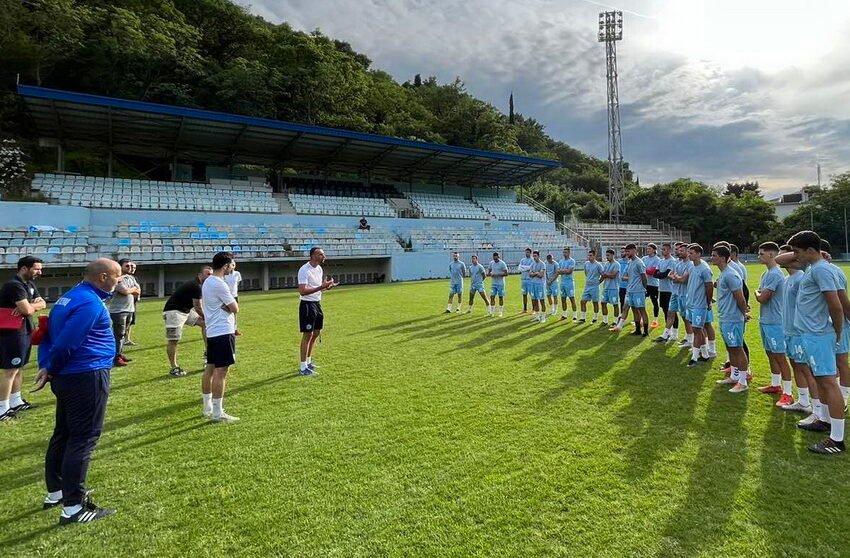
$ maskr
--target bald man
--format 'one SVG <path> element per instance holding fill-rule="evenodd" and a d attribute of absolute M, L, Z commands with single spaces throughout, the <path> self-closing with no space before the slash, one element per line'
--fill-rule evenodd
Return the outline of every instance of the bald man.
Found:
<path fill-rule="evenodd" d="M 57 400 L 54 431 L 49 443 L 45 460 L 45 477 L 48 493 L 43 503 L 45 509 L 63 505 L 59 521 L 61 525 L 90 522 L 111 515 L 114 511 L 96 506 L 89 498 L 84 484 L 93 450 L 101 434 L 110 387 L 110 369 L 116 356 L 114 335 L 109 314 L 104 302 L 114 290 L 122 274 L 121 265 L 109 259 L 98 259 L 88 264 L 82 282 L 59 298 L 50 313 L 47 332 L 39 346 L 39 371 L 35 382 L 40 390 L 48 381 Z"/>

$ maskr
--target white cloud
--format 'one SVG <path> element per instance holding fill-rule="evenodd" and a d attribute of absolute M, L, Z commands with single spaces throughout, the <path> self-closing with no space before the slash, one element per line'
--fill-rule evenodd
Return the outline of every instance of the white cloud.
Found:
<path fill-rule="evenodd" d="M 624 153 L 644 184 L 687 176 L 718 183 L 736 179 L 757 179 L 767 188 L 787 190 L 814 179 L 816 162 L 822 162 L 826 174 L 850 168 L 850 103 L 850 39 L 850 3 L 832 0 L 817 4 L 772 0 L 625 0 L 616 4 L 626 12 L 624 39 L 619 45 L 620 99 L 623 107 Z M 461 4 L 447 0 L 364 0 L 356 3 L 325 0 L 254 0 L 250 10 L 274 22 L 284 21 L 305 32 L 317 28 L 336 39 L 345 40 L 401 82 L 419 73 L 449 81 L 460 75 L 471 93 L 505 109 L 509 90 L 514 89 L 518 110 L 543 122 L 554 137 L 601 157 L 606 157 L 604 50 L 596 41 L 596 17 L 605 2 L 532 0 L 470 0 Z"/>

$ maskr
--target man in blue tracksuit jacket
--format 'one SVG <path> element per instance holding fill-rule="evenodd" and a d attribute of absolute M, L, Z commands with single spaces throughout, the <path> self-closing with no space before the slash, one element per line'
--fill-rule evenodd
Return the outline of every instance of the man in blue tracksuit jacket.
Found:
<path fill-rule="evenodd" d="M 109 313 L 104 303 L 111 295 L 121 275 L 121 269 L 117 262 L 107 259 L 98 259 L 87 265 L 83 281 L 58 299 L 49 315 L 47 334 L 42 339 L 39 348 L 39 372 L 36 381 L 40 385 L 49 380 L 56 399 L 55 429 L 49 443 L 45 460 L 45 477 L 48 493 L 43 505 L 45 510 L 63 504 L 60 524 L 89 522 L 110 515 L 115 511 L 98 507 L 86 496 L 84 484 L 92 452 L 101 434 L 110 386 L 110 370 L 115 357 L 115 345 Z"/>

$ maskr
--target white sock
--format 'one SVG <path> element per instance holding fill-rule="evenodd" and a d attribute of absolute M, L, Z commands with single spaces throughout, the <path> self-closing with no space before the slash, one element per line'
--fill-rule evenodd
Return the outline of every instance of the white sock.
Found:
<path fill-rule="evenodd" d="M 740 371 L 739 369 L 735 367 L 731 367 L 731 371 L 730 378 L 731 380 L 738 381 L 740 377 Z"/>
<path fill-rule="evenodd" d="M 694 347 L 693 346 L 691 350 L 692 354 L 692 360 L 697 361 L 700 356 L 700 348 Z"/>
<path fill-rule="evenodd" d="M 831 418 L 830 421 L 831 427 L 831 431 L 830 438 L 835 441 L 839 442 L 844 440 L 844 427 L 845 419 Z"/>
<path fill-rule="evenodd" d="M 812 407 L 813 413 L 819 420 L 821 416 L 821 404 L 819 398 L 812 398 Z"/>
<path fill-rule="evenodd" d="M 607 325 L 608 323 L 608 315 L 603 315 L 602 319 L 602 323 Z"/>
<path fill-rule="evenodd" d="M 694 334 L 692 333 L 690 333 L 686 335 L 686 338 L 687 342 L 693 344 L 694 338 Z"/>
<path fill-rule="evenodd" d="M 23 404 L 23 400 L 21 397 L 21 393 L 20 391 L 12 393 L 10 397 L 9 404 L 12 407 L 16 407 Z"/>
<path fill-rule="evenodd" d="M 212 408 L 212 394 L 210 393 L 202 393 L 202 405 L 204 410 L 211 410 Z"/>
<path fill-rule="evenodd" d="M 577 311 L 573 311 L 573 319 L 578 319 L 578 313 Z"/>
<path fill-rule="evenodd" d="M 451 311 L 452 309 L 452 305 L 453 307 L 452 303 L 448 303 L 450 304 L 447 304 L 447 311 Z"/>
<path fill-rule="evenodd" d="M 300 370 L 303 371 L 307 369 L 307 361 L 304 361 L 300 362 Z"/>
<path fill-rule="evenodd" d="M 791 396 L 792 394 L 792 383 L 789 379 L 788 381 L 783 380 L 782 383 L 783 394 Z"/>
<path fill-rule="evenodd" d="M 312 358 L 313 357 L 309 356 L 305 358 L 308 365 L 312 363 Z"/>
<path fill-rule="evenodd" d="M 64 506 L 62 514 L 66 517 L 70 517 L 77 513 L 82 509 L 82 505 L 77 505 L 73 506 Z"/>
<path fill-rule="evenodd" d="M 748 384 L 747 376 L 748 374 L 748 370 L 744 370 L 739 372 L 738 382 L 742 385 L 747 386 Z"/>
<path fill-rule="evenodd" d="M 669 337 L 671 333 L 672 332 L 668 329 L 665 329 L 662 334 L 661 337 L 662 339 L 667 340 Z"/>
<path fill-rule="evenodd" d="M 494 307 L 492 306 L 488 306 L 488 312 L 489 314 L 493 314 L 494 310 Z"/>
<path fill-rule="evenodd" d="M 600 316 L 599 313 L 595 313 L 593 319 L 597 321 L 598 321 Z"/>
<path fill-rule="evenodd" d="M 57 490 L 59 491 L 52 492 L 48 492 L 47 499 L 52 501 L 55 502 L 61 500 L 63 496 L 63 494 L 62 490 Z"/>
<path fill-rule="evenodd" d="M 823 421 L 829 423 L 830 421 L 830 417 L 828 413 L 828 407 L 826 404 L 820 403 L 819 408 L 818 406 L 819 412 L 819 418 Z"/>
<path fill-rule="evenodd" d="M 218 399 L 212 399 L 213 415 L 216 416 L 220 416 L 224 413 L 223 408 L 223 397 Z"/>
<path fill-rule="evenodd" d="M 0 414 L 3 414 L 8 411 L 10 407 L 8 398 L 7 400 L 0 401 Z"/>
<path fill-rule="evenodd" d="M 711 353 L 716 353 L 716 339 L 712 340 L 708 340 L 708 352 Z"/>
<path fill-rule="evenodd" d="M 707 343 L 704 343 L 700 349 L 700 353 L 703 357 L 704 358 L 708 358 L 709 354 L 709 348 Z"/>
<path fill-rule="evenodd" d="M 671 329 L 670 331 L 670 335 L 668 338 L 668 339 L 677 340 L 678 338 L 678 329 Z"/>
<path fill-rule="evenodd" d="M 848 401 L 848 396 L 850 396 L 850 387 L 840 386 L 840 390 L 845 404 L 846 405 Z M 13 401 L 12 405 L 14 406 L 15 404 Z"/>
<path fill-rule="evenodd" d="M 580 315 L 580 319 L 584 320 L 585 318 L 586 320 L 586 312 L 581 312 Z"/>
<path fill-rule="evenodd" d="M 812 404 L 809 399 L 809 388 L 798 388 L 799 403 L 804 406 L 808 406 Z"/>
<path fill-rule="evenodd" d="M 781 384 L 781 375 L 779 374 L 773 374 L 772 372 L 771 377 L 771 386 L 773 387 L 780 386 Z"/>
<path fill-rule="evenodd" d="M 568 314 L 569 313 L 565 310 L 561 312 L 562 317 L 567 318 L 569 317 Z"/>
<path fill-rule="evenodd" d="M 500 306 L 499 308 L 499 312 L 501 316 L 504 312 L 504 306 Z"/>

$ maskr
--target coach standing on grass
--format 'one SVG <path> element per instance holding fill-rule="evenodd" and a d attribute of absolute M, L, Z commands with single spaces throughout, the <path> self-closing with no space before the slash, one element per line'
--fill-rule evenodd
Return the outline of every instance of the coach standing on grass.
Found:
<path fill-rule="evenodd" d="M 321 305 L 322 290 L 329 290 L 339 285 L 332 278 L 324 279 L 323 272 L 321 265 L 325 260 L 325 255 L 322 247 L 313 247 L 310 251 L 310 261 L 306 263 L 298 270 L 298 288 L 300 296 L 299 315 L 300 329 L 302 336 L 300 347 L 300 364 L 299 371 L 301 375 L 310 376 L 316 376 L 315 366 L 312 362 L 312 352 L 323 327 L 323 313 Z"/>
<path fill-rule="evenodd" d="M 49 380 L 56 399 L 55 429 L 49 443 L 45 459 L 45 477 L 48 493 L 44 503 L 45 510 L 63 504 L 60 525 L 90 522 L 111 515 L 114 511 L 96 506 L 87 496 L 84 485 L 92 452 L 101 434 L 110 387 L 110 372 L 115 356 L 115 340 L 108 311 L 104 303 L 115 289 L 122 272 L 117 262 L 102 258 L 87 264 L 82 282 L 59 298 L 50 313 L 47 332 L 39 347 L 39 370 L 36 382 L 40 389 Z"/>

